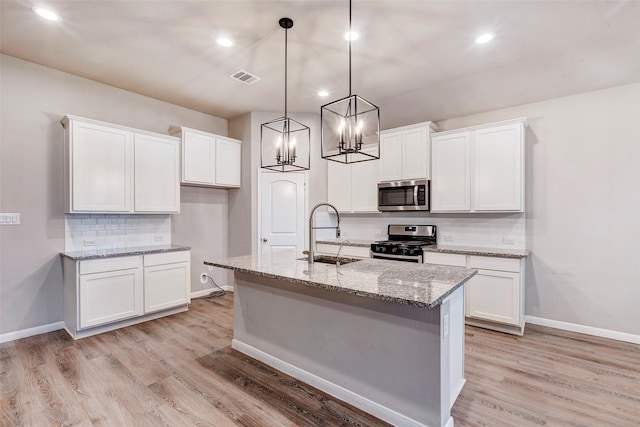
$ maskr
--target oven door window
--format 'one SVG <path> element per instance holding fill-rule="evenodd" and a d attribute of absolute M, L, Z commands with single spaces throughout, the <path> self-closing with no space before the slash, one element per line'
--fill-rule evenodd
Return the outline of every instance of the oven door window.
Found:
<path fill-rule="evenodd" d="M 406 187 L 392 187 L 379 189 L 379 206 L 409 206 L 414 205 L 414 186 L 408 186 Z"/>

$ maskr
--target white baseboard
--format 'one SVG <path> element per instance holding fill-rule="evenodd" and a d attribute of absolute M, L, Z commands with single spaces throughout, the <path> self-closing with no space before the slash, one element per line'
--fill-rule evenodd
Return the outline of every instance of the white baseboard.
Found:
<path fill-rule="evenodd" d="M 40 326 L 17 331 L 3 334 L 0 334 L 0 343 L 3 343 L 7 342 L 37 335 L 54 331 L 64 329 L 65 325 L 63 321 Z"/>
<path fill-rule="evenodd" d="M 551 327 L 553 328 L 595 336 L 617 340 L 636 344 L 640 344 L 640 335 L 631 334 L 627 333 L 576 324 L 531 316 L 525 316 L 525 322 L 541 326 Z"/>
<path fill-rule="evenodd" d="M 360 395 L 322 378 L 310 372 L 304 370 L 266 353 L 246 343 L 233 339 L 232 342 L 232 348 L 272 367 L 301 381 L 325 392 L 366 412 L 392 424 L 399 427 L 430 427 Z M 445 427 L 453 427 L 453 418 L 450 417 Z"/>

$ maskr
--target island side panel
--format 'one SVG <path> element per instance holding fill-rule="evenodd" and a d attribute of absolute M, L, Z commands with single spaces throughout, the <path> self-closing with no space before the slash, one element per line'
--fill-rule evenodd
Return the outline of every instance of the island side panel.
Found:
<path fill-rule="evenodd" d="M 427 309 L 331 291 L 245 273 L 236 272 L 234 300 L 234 340 L 233 347 L 342 399 L 396 425 L 443 426 L 451 422 L 449 410 L 450 385 L 448 361 L 449 353 L 449 338 L 441 336 L 441 309 L 445 309 L 448 315 L 449 304 Z M 310 378 L 323 379 L 314 383 Z"/>

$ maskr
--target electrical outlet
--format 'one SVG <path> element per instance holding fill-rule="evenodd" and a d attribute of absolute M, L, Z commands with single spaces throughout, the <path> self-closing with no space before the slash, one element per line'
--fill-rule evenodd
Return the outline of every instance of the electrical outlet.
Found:
<path fill-rule="evenodd" d="M 214 267 L 212 266 L 208 266 L 208 272 L 212 272 L 214 269 Z"/>
<path fill-rule="evenodd" d="M 505 236 L 504 238 L 503 236 L 503 242 L 504 244 L 513 245 L 515 244 L 515 241 L 513 237 L 509 236 Z"/>
<path fill-rule="evenodd" d="M 93 239 L 85 239 L 83 243 L 84 246 L 96 246 L 97 244 L 97 240 Z"/>
<path fill-rule="evenodd" d="M 443 234 L 443 239 L 444 241 L 448 241 L 449 242 L 454 241 L 454 237 L 452 235 L 448 234 Z"/>
<path fill-rule="evenodd" d="M 155 241 L 158 242 L 164 241 L 164 236 L 162 235 L 155 235 Z"/>
<path fill-rule="evenodd" d="M 449 316 L 448 314 L 443 316 L 443 338 L 446 338 L 449 334 Z"/>

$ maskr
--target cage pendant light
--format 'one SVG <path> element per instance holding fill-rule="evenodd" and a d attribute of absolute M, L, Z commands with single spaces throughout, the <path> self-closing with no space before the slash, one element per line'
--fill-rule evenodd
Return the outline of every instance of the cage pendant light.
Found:
<path fill-rule="evenodd" d="M 352 163 L 380 159 L 380 143 L 379 134 L 380 112 L 377 106 L 359 96 L 352 93 L 351 37 L 349 37 L 349 96 L 321 106 L 321 158 L 342 163 Z M 352 24 L 352 0 L 349 0 L 349 32 L 351 36 Z"/>
<path fill-rule="evenodd" d="M 261 168 L 282 172 L 308 170 L 310 163 L 310 128 L 299 122 L 287 117 L 287 47 L 288 43 L 287 32 L 293 25 L 293 21 L 289 18 L 280 18 L 279 24 L 285 31 L 285 69 L 284 116 L 261 125 Z"/>

